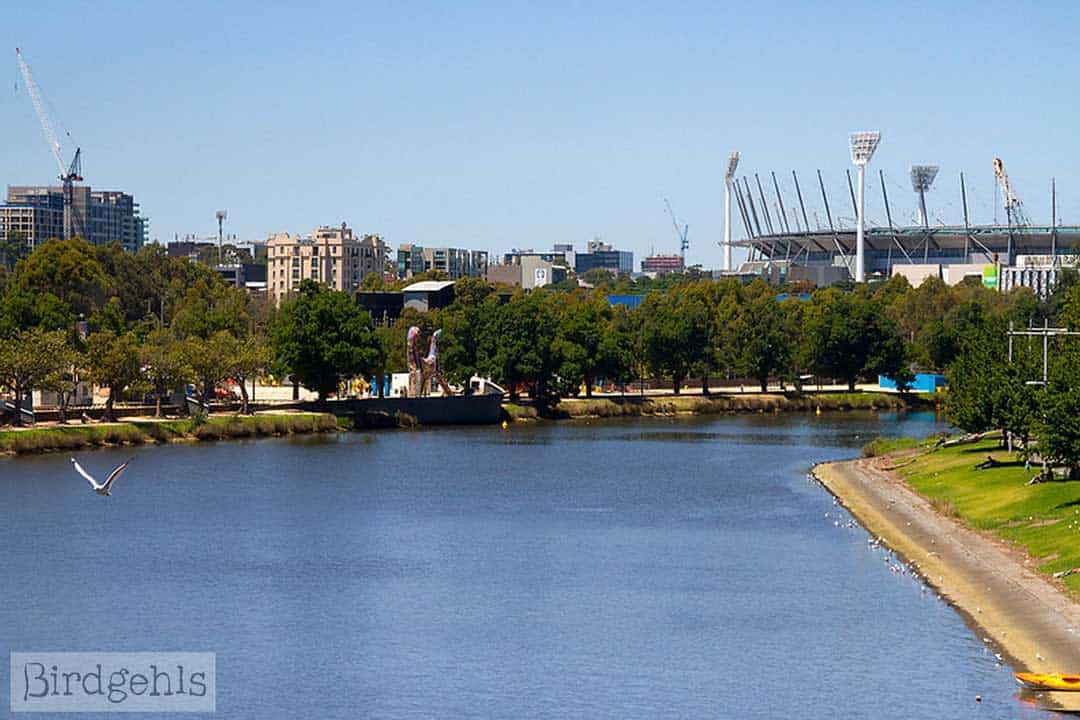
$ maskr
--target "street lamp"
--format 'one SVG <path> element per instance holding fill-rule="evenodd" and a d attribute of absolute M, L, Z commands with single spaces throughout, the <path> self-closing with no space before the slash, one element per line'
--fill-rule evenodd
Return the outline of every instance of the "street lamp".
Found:
<path fill-rule="evenodd" d="M 919 225 L 928 226 L 928 218 L 925 201 L 925 192 L 928 191 L 931 185 L 939 171 L 939 167 L 935 165 L 912 165 L 910 169 L 911 184 L 914 191 L 918 194 L 919 200 Z"/>
<path fill-rule="evenodd" d="M 864 237 L 864 182 L 865 168 L 872 157 L 880 140 L 880 132 L 874 131 L 853 132 L 850 136 L 850 146 L 852 162 L 857 167 L 858 175 L 856 261 L 855 282 L 865 282 Z"/>
<path fill-rule="evenodd" d="M 731 222 L 731 189 L 734 176 L 740 157 L 739 152 L 735 151 L 729 154 L 728 167 L 725 176 L 724 217 L 724 241 L 723 270 L 728 271 L 732 270 Z"/>

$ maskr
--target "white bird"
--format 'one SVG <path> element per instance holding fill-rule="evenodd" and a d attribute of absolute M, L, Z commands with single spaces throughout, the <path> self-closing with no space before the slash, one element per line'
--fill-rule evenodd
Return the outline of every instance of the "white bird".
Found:
<path fill-rule="evenodd" d="M 114 482 L 126 469 L 131 461 L 131 459 L 119 465 L 112 470 L 107 477 L 104 483 L 99 483 L 72 457 L 71 462 L 77 472 L 89 482 L 94 492 L 105 497 L 111 495 L 110 491 Z"/>

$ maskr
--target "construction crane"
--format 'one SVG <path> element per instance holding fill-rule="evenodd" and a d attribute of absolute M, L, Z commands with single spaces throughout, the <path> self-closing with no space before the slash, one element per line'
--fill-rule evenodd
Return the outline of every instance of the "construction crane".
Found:
<path fill-rule="evenodd" d="M 59 176 L 63 189 L 63 209 L 64 239 L 75 237 L 85 237 L 85 224 L 81 215 L 74 207 L 74 182 L 84 181 L 81 172 L 81 148 L 77 147 L 70 164 L 65 165 L 62 155 L 62 147 L 54 131 L 41 98 L 38 88 L 22 55 L 20 49 L 16 48 L 17 60 L 29 95 L 59 170 Z"/>
<path fill-rule="evenodd" d="M 993 164 L 995 175 L 1001 189 L 1003 205 L 1010 225 L 1022 227 L 1030 224 L 1023 206 L 1010 182 L 1002 160 L 994 157 Z"/>
<path fill-rule="evenodd" d="M 685 261 L 685 255 L 686 251 L 689 247 L 688 234 L 688 224 L 684 224 L 681 229 L 668 199 L 664 197 L 664 202 L 668 213 L 672 221 L 680 247 L 680 255 Z"/>

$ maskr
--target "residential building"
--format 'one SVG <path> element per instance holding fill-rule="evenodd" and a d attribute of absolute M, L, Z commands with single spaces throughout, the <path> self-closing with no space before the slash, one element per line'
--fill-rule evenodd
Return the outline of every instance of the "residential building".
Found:
<path fill-rule="evenodd" d="M 448 279 L 455 280 L 464 277 L 483 277 L 486 273 L 488 265 L 488 253 L 484 251 L 445 247 L 430 248 L 411 244 L 401 244 L 398 249 L 397 256 L 398 278 L 409 279 L 426 271 L 438 271 L 444 273 Z"/>
<path fill-rule="evenodd" d="M 148 220 L 140 215 L 139 206 L 131 195 L 118 191 L 94 191 L 88 186 L 74 186 L 73 191 L 72 210 L 76 235 L 95 245 L 106 245 L 117 241 L 129 252 L 136 252 L 147 240 Z M 50 239 L 64 237 L 64 211 L 63 188 L 55 186 L 8 186 L 7 203 L 0 205 L 0 239 L 6 239 L 9 232 L 20 232 L 31 249 Z"/>
<path fill-rule="evenodd" d="M 341 227 L 319 227 L 308 236 L 291 236 L 287 233 L 277 233 L 270 236 L 267 242 L 268 291 L 277 303 L 298 289 L 302 280 L 311 279 L 337 290 L 355 292 L 368 274 L 383 273 L 386 261 L 386 246 L 379 235 L 357 235 L 343 222 Z"/>

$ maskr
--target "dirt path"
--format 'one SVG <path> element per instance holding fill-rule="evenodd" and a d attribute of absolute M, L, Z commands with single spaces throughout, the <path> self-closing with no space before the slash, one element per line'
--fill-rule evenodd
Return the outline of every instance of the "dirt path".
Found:
<path fill-rule="evenodd" d="M 999 541 L 969 529 L 940 513 L 887 469 L 888 457 L 818 465 L 813 473 L 865 527 L 909 561 L 914 562 L 930 584 L 1012 660 L 1017 669 L 1039 672 L 1080 672 L 1080 606 L 1049 580 L 1034 571 L 1032 559 Z M 1080 712 L 1080 693 L 1040 693 L 1040 697 L 1056 708 Z"/>

